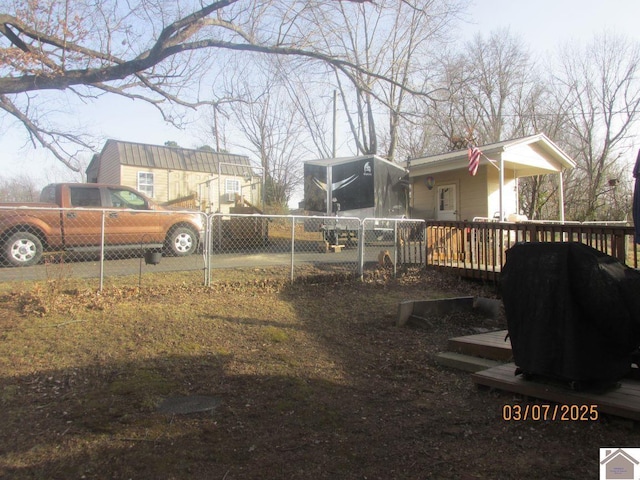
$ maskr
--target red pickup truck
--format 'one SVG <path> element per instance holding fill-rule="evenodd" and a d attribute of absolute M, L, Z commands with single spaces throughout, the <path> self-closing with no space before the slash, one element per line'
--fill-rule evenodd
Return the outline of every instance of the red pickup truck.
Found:
<path fill-rule="evenodd" d="M 99 252 L 104 244 L 105 251 L 114 250 L 159 249 L 176 256 L 190 255 L 195 252 L 203 239 L 204 221 L 200 213 L 169 210 L 162 207 L 135 190 L 125 186 L 98 184 L 59 183 L 48 185 L 42 190 L 39 203 L 17 204 L 0 204 L 0 246 L 3 263 L 14 266 L 34 265 L 41 261 L 44 251 Z"/>

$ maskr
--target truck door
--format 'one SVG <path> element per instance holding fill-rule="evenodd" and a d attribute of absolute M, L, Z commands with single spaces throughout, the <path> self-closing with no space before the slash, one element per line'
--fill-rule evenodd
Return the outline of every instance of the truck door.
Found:
<path fill-rule="evenodd" d="M 101 239 L 102 205 L 101 191 L 99 187 L 88 186 L 84 185 L 71 185 L 63 188 L 68 188 L 69 202 L 69 207 L 77 207 L 82 208 L 77 210 L 71 209 L 65 209 L 62 213 L 62 225 L 64 242 L 67 247 L 95 246 L 100 244 Z M 65 192 L 62 192 L 63 198 Z"/>
<path fill-rule="evenodd" d="M 137 193 L 125 188 L 109 187 L 107 191 L 107 204 L 109 209 L 106 213 L 105 225 L 106 240 L 107 244 L 134 244 L 163 243 L 164 238 L 160 220 L 162 213 L 150 210 L 147 200 Z"/>

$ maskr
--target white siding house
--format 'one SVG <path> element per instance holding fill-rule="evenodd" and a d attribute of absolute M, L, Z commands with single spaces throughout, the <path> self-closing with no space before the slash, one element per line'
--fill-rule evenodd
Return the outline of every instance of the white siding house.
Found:
<path fill-rule="evenodd" d="M 560 181 L 560 195 L 562 195 L 562 171 L 575 168 L 575 162 L 542 133 L 533 136 L 480 146 L 482 153 L 479 167 L 475 176 L 470 175 L 468 168 L 468 150 L 461 150 L 443 154 L 412 159 L 408 163 L 409 174 L 412 185 L 412 217 L 436 220 L 472 220 L 476 218 L 493 218 L 505 220 L 513 219 L 519 214 L 517 198 L 517 178 L 553 173 L 558 174 Z M 559 219 L 564 220 L 563 200 L 561 197 Z"/>

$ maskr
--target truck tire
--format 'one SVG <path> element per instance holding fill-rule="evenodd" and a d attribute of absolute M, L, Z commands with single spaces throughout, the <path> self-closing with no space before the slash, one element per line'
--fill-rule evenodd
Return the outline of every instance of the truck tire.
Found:
<path fill-rule="evenodd" d="M 198 245 L 198 236 L 193 230 L 187 227 L 178 227 L 171 230 L 167 237 L 167 249 L 170 254 L 176 256 L 187 256 L 195 253 Z"/>
<path fill-rule="evenodd" d="M 16 232 L 8 237 L 3 246 L 3 251 L 6 261 L 12 266 L 28 266 L 38 264 L 42 258 L 43 248 L 42 244 L 38 237 L 28 232 Z"/>

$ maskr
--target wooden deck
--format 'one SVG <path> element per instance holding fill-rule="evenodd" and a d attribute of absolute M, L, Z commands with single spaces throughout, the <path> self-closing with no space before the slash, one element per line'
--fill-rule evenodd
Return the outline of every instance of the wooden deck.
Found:
<path fill-rule="evenodd" d="M 429 266 L 438 269 L 450 271 L 454 271 L 463 278 L 489 281 L 494 282 L 499 280 L 501 272 L 501 265 L 486 265 L 488 264 L 473 265 L 463 261 L 455 261 L 451 260 L 445 261 L 436 261 L 427 262 Z"/>
<path fill-rule="evenodd" d="M 609 414 L 635 420 L 640 420 L 640 380 L 623 379 L 617 387 L 602 393 L 575 391 L 558 384 L 526 380 L 520 376 L 514 376 L 516 366 L 512 362 L 472 374 L 472 379 L 477 385 L 504 390 L 564 405 L 597 405 L 598 414 Z"/>
<path fill-rule="evenodd" d="M 483 362 L 478 362 L 471 376 L 474 383 L 479 386 L 498 389 L 563 405 L 597 405 L 598 414 L 609 414 L 633 420 L 640 420 L 640 371 L 634 368 L 631 376 L 620 381 L 616 387 L 603 392 L 577 391 L 572 390 L 566 385 L 551 381 L 535 380 L 526 380 L 521 376 L 515 376 L 516 365 L 512 363 L 503 363 L 487 368 L 482 368 Z M 479 358 L 502 362 L 513 362 L 510 340 L 505 340 L 507 330 L 451 338 L 448 342 L 448 350 L 469 358 Z"/>
<path fill-rule="evenodd" d="M 510 361 L 512 358 L 511 343 L 507 337 L 507 329 L 498 331 L 452 338 L 448 340 L 448 351 L 499 361 Z"/>
<path fill-rule="evenodd" d="M 640 268 L 640 247 L 634 241 L 634 230 L 631 225 L 615 222 L 611 224 L 580 223 L 574 222 L 563 223 L 555 222 L 534 222 L 456 221 L 440 221 L 430 220 L 426 226 L 427 247 L 426 252 L 426 265 L 439 268 L 452 270 L 464 277 L 495 281 L 499 278 L 501 268 L 506 261 L 506 251 L 515 244 L 522 242 L 581 242 L 614 257 L 633 268 Z"/>

